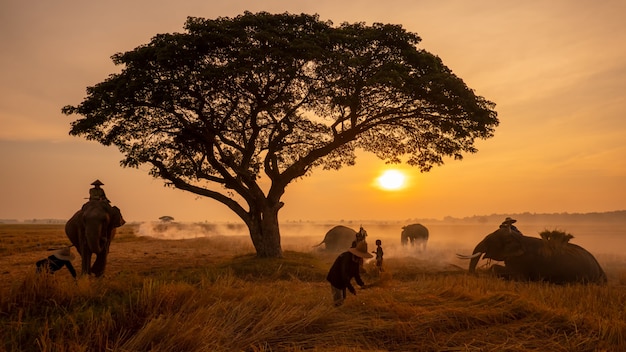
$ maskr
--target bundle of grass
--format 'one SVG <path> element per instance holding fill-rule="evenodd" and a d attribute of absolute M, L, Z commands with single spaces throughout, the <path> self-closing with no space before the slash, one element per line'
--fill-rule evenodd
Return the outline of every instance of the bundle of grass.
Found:
<path fill-rule="evenodd" d="M 549 242 L 551 244 L 563 244 L 568 243 L 570 239 L 574 238 L 574 236 L 568 233 L 562 231 L 556 230 L 551 231 L 547 230 L 545 230 L 540 233 L 540 237 L 544 240 Z"/>
<path fill-rule="evenodd" d="M 574 238 L 574 236 L 568 233 L 558 230 L 545 230 L 540 233 L 540 237 L 542 238 L 544 245 L 541 251 L 545 256 L 551 256 L 557 253 L 562 253 L 565 249 L 570 239 Z"/>

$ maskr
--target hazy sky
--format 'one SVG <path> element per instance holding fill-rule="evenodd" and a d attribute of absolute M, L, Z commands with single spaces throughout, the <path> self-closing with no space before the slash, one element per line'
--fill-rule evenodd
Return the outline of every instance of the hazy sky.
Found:
<path fill-rule="evenodd" d="M 112 203 L 120 207 L 128 221 L 155 220 L 165 214 L 181 221 L 209 221 L 238 220 L 229 210 L 217 202 L 163 186 L 163 181 L 149 177 L 147 168 L 125 169 L 118 165 L 123 156 L 116 149 L 68 135 L 70 122 L 79 116 L 64 116 L 60 111 L 64 105 L 77 105 L 85 96 L 85 88 L 100 82 L 118 70 L 109 57 L 147 43 L 157 33 L 181 32 L 187 16 L 211 18 L 236 16 L 244 11 L 282 13 L 319 13 L 321 20 L 399 24 L 422 37 L 421 47 L 441 57 L 446 65 L 480 95 L 496 103 L 501 123 L 492 139 L 478 141 L 479 152 L 424 173 L 403 165 L 396 167 L 408 173 L 409 185 L 402 191 L 390 192 L 374 187 L 374 181 L 387 166 L 369 154 L 360 154 L 356 166 L 336 171 L 319 171 L 288 186 L 280 220 L 384 219 L 435 218 L 526 212 L 536 213 L 613 211 L 626 209 L 626 20 L 626 1 L 543 0 L 517 1 L 351 1 L 347 0 L 201 1 L 112 0 L 106 1 L 42 1 L 0 0 L 0 219 L 69 218 L 83 203 L 93 180 L 100 179 Z"/>

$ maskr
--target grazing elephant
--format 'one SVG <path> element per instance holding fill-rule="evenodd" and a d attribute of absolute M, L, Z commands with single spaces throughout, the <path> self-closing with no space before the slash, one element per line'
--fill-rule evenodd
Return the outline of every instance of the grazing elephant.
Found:
<path fill-rule="evenodd" d="M 345 226 L 340 225 L 334 227 L 327 232 L 322 242 L 314 247 L 320 246 L 325 243 L 326 249 L 331 251 L 346 250 L 351 247 L 353 241 L 356 241 L 356 231 L 352 229 Z"/>
<path fill-rule="evenodd" d="M 104 274 L 105 267 L 110 244 L 115 234 L 116 228 L 121 226 L 126 223 L 118 207 L 108 205 L 108 202 L 99 200 L 91 200 L 83 205 L 83 207 L 72 216 L 66 224 L 65 229 L 66 234 L 81 256 L 81 265 L 82 271 L 81 275 L 89 275 L 93 273 L 97 278 Z M 95 263 L 91 266 L 91 261 L 92 254 L 96 255 Z"/>
<path fill-rule="evenodd" d="M 406 246 L 410 242 L 412 246 L 414 245 L 419 247 L 422 250 L 426 249 L 426 245 L 429 237 L 429 233 L 428 229 L 424 226 L 420 224 L 413 224 L 402 227 L 401 240 L 401 245 Z"/>
<path fill-rule="evenodd" d="M 512 231 L 507 227 L 502 227 L 496 231 L 486 236 L 481 242 L 477 244 L 471 256 L 456 255 L 462 259 L 470 259 L 469 271 L 474 273 L 481 255 L 485 259 L 491 259 L 504 262 L 504 266 L 500 265 L 491 266 L 490 271 L 500 277 L 513 280 L 536 281 L 545 281 L 558 284 L 573 283 L 607 283 L 606 275 L 593 255 L 578 245 L 568 243 L 573 236 L 559 231 L 545 231 L 541 233 L 541 238 L 528 237 Z"/>

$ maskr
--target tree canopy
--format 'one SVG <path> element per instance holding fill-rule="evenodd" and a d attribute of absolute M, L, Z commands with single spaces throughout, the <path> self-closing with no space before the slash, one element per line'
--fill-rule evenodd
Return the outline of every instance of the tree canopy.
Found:
<path fill-rule="evenodd" d="M 492 137 L 498 122 L 493 103 L 477 95 L 436 56 L 417 47 L 421 37 L 403 29 L 400 25 L 384 24 L 344 23 L 337 26 L 314 15 L 246 13 L 233 18 L 223 17 L 215 19 L 188 17 L 182 33 L 158 34 L 148 43 L 130 51 L 113 55 L 112 60 L 122 71 L 87 89 L 87 97 L 77 106 L 66 106 L 61 110 L 68 115 L 77 114 L 83 116 L 72 122 L 70 134 L 117 147 L 124 156 L 122 167 L 151 164 L 151 175 L 165 180 L 165 184 L 222 202 L 247 224 L 258 257 L 278 257 L 282 256 L 278 218 L 286 186 L 295 179 L 309 175 L 314 168 L 338 169 L 355 163 L 355 151 L 360 148 L 387 162 L 405 162 L 424 171 L 444 163 L 445 158 L 462 159 L 463 154 L 476 152 L 474 140 Z M 265 190 L 259 183 L 261 177 L 269 181 Z"/>

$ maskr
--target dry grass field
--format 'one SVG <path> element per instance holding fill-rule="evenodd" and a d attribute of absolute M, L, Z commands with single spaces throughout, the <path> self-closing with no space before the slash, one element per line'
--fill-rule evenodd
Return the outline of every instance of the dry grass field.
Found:
<path fill-rule="evenodd" d="M 330 288 L 324 277 L 337 254 L 311 247 L 320 242 L 329 226 L 285 225 L 283 230 L 284 259 L 257 259 L 246 230 L 235 226 L 177 226 L 162 232 L 149 225 L 128 224 L 120 228 L 112 244 L 105 278 L 84 278 L 74 281 L 66 268 L 52 275 L 35 275 L 35 262 L 49 255 L 48 248 L 68 244 L 61 225 L 5 225 L 0 226 L 0 351 L 414 351 L 626 351 L 626 254 L 621 254 L 626 238 L 604 231 L 594 238 L 586 235 L 583 227 L 567 230 L 577 236 L 573 241 L 589 249 L 603 266 L 609 278 L 608 285 L 565 285 L 504 281 L 481 274 L 477 276 L 467 274 L 467 262 L 456 259 L 455 253 L 469 253 L 477 242 L 489 232 L 485 225 L 470 227 L 440 225 L 431 227 L 431 239 L 425 252 L 400 247 L 399 230 L 394 226 L 368 226 L 370 251 L 376 238 L 383 240 L 385 273 L 377 274 L 373 262 L 368 262 L 363 277 L 367 287 L 348 297 L 344 306 L 332 306 Z M 537 229 L 523 229 L 529 236 Z M 79 258 L 72 262 L 79 271 Z M 607 248 L 600 247 L 600 242 L 609 244 Z"/>

